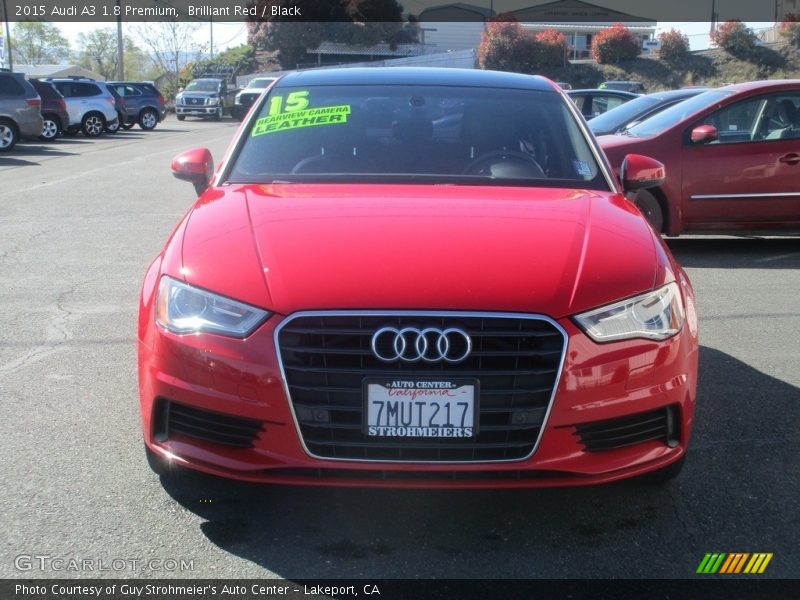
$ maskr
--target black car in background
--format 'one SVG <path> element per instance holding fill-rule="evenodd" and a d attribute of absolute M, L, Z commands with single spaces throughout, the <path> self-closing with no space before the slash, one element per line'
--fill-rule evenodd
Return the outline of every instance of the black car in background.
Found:
<path fill-rule="evenodd" d="M 232 111 L 232 116 L 239 120 L 243 120 L 252 105 L 269 86 L 276 81 L 277 77 L 257 77 L 248 82 L 246 87 L 236 94 L 234 102 L 234 107 Z"/>
<path fill-rule="evenodd" d="M 600 115 L 591 119 L 588 123 L 590 130 L 596 135 L 609 135 L 621 132 L 671 106 L 708 90 L 708 88 L 697 87 L 670 91 L 658 92 L 640 96 Z"/>
<path fill-rule="evenodd" d="M 162 94 L 152 83 L 146 82 L 124 81 L 115 81 L 108 84 L 123 98 L 128 114 L 127 119 L 120 124 L 124 129 L 129 129 L 138 123 L 142 130 L 151 130 L 166 117 L 167 111 L 165 100 Z"/>
<path fill-rule="evenodd" d="M 586 89 L 578 90 L 567 90 L 566 93 L 576 104 L 587 121 L 640 96 L 634 93 L 614 90 Z"/>
<path fill-rule="evenodd" d="M 44 141 L 53 141 L 59 137 L 64 130 L 69 124 L 69 117 L 64 96 L 50 83 L 36 79 L 30 79 L 29 81 L 41 98 L 41 112 L 43 120 L 43 127 L 40 139 Z"/>

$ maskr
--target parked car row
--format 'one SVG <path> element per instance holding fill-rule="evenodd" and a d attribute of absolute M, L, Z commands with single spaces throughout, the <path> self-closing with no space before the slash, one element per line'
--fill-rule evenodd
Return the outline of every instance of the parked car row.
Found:
<path fill-rule="evenodd" d="M 667 177 L 661 184 L 634 192 L 630 196 L 657 231 L 672 235 L 684 233 L 767 232 L 771 234 L 800 234 L 800 80 L 772 80 L 729 85 L 714 89 L 687 89 L 641 96 L 588 121 L 616 174 L 624 180 L 624 158 L 630 154 L 645 155 L 656 159 L 665 165 Z"/>
<path fill-rule="evenodd" d="M 151 130 L 165 118 L 167 110 L 163 95 L 151 83 L 122 81 L 104 82 L 82 77 L 31 79 L 26 79 L 23 74 L 2 70 L 0 74 L 0 151 L 10 151 L 20 139 L 39 139 L 43 141 L 53 141 L 62 134 L 73 135 L 81 132 L 88 137 L 97 137 L 105 132 L 116 133 L 120 128 L 129 129 L 137 124 L 144 130 Z"/>

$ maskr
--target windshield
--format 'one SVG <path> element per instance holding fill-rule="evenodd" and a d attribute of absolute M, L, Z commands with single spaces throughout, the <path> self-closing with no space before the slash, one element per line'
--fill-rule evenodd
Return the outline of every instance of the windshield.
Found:
<path fill-rule="evenodd" d="M 593 118 L 588 122 L 589 128 L 595 133 L 604 132 L 613 132 L 631 121 L 651 107 L 659 103 L 659 100 L 649 96 L 642 96 L 629 101 Z"/>
<path fill-rule="evenodd" d="M 326 86 L 273 88 L 249 131 L 228 176 L 231 182 L 314 181 L 499 184 L 504 185 L 536 185 L 608 189 L 588 142 L 561 96 L 551 91 L 541 91 L 471 87 L 375 85 L 369 86 Z"/>
<path fill-rule="evenodd" d="M 207 80 L 193 80 L 186 86 L 185 91 L 204 92 L 217 92 L 219 88 L 219 83 L 215 81 Z"/>
<path fill-rule="evenodd" d="M 247 85 L 246 88 L 267 88 L 275 80 L 272 78 L 259 78 L 251 80 Z"/>
<path fill-rule="evenodd" d="M 626 132 L 637 137 L 644 137 L 657 135 L 688 117 L 720 101 L 733 92 L 713 90 L 703 93 L 678 103 L 630 128 Z"/>

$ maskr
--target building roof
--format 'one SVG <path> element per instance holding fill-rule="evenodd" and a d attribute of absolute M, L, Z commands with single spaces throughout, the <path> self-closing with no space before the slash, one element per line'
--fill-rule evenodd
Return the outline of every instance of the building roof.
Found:
<path fill-rule="evenodd" d="M 510 11 L 511 15 L 515 16 L 520 22 L 552 22 L 567 23 L 571 22 L 598 23 L 612 23 L 616 22 L 633 23 L 657 23 L 654 19 L 632 15 L 579 0 L 555 0 L 555 1 L 526 8 Z"/>
<path fill-rule="evenodd" d="M 419 13 L 420 21 L 429 21 L 448 20 L 452 19 L 457 15 L 461 16 L 464 20 L 480 20 L 485 21 L 496 15 L 495 12 L 488 7 L 474 5 L 461 2 L 430 6 Z"/>
<path fill-rule="evenodd" d="M 28 65 L 14 63 L 14 72 L 24 73 L 29 78 L 55 78 L 75 76 L 85 77 L 104 82 L 106 78 L 100 74 L 76 65 Z"/>

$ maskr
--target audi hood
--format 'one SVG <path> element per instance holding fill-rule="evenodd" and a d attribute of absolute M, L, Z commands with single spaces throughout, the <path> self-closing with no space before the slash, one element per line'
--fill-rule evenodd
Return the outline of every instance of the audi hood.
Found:
<path fill-rule="evenodd" d="M 318 309 L 395 309 L 482 310 L 539 313 L 558 318 L 644 292 L 673 276 L 653 232 L 630 202 L 618 194 L 564 189 L 479 186 L 413 186 L 304 184 L 230 185 L 207 190 L 184 221 L 180 264 L 170 268 L 187 282 L 279 313 Z"/>

